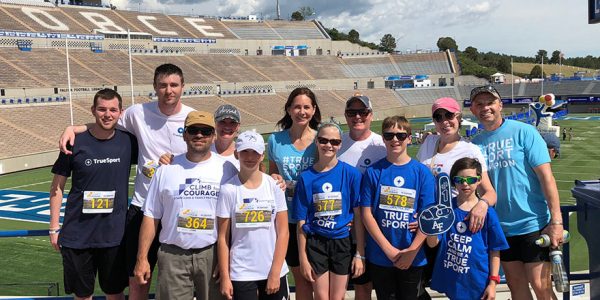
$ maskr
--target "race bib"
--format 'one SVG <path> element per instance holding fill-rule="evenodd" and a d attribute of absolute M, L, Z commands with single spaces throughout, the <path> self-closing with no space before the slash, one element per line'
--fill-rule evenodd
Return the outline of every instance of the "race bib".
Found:
<path fill-rule="evenodd" d="M 313 194 L 313 204 L 315 212 L 313 216 L 317 217 L 334 216 L 342 214 L 342 197 L 341 192 L 327 192 L 321 193 Z"/>
<path fill-rule="evenodd" d="M 212 234 L 215 226 L 215 219 L 213 215 L 208 213 L 203 213 L 198 210 L 182 208 L 177 218 L 177 232 L 194 233 L 208 233 Z"/>
<path fill-rule="evenodd" d="M 84 191 L 83 203 L 83 207 L 82 212 L 87 214 L 104 213 L 112 213 L 114 205 L 115 191 Z"/>
<path fill-rule="evenodd" d="M 379 208 L 386 210 L 389 210 L 402 212 L 413 213 L 414 211 L 414 206 L 416 191 L 411 189 L 402 188 L 390 186 L 381 186 L 379 201 Z"/>
<path fill-rule="evenodd" d="M 151 179 L 154 175 L 156 171 L 156 170 L 159 166 L 160 165 L 156 162 L 152 160 L 147 162 L 142 166 L 142 174 L 148 178 L 150 178 Z"/>
<path fill-rule="evenodd" d="M 268 227 L 271 225 L 273 208 L 272 201 L 257 201 L 255 200 L 249 203 L 244 203 L 239 206 L 235 214 L 236 222 L 236 228 L 249 228 Z"/>

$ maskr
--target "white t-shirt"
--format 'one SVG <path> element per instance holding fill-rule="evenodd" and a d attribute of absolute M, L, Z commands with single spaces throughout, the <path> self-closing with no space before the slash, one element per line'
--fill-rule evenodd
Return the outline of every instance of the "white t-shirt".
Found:
<path fill-rule="evenodd" d="M 236 159 L 234 154 L 228 155 L 227 156 L 219 154 L 217 151 L 215 144 L 213 143 L 211 146 L 210 151 L 217 155 L 218 156 L 230 162 L 239 170 L 240 168 L 240 164 L 238 159 Z"/>
<path fill-rule="evenodd" d="M 370 136 L 366 139 L 361 141 L 355 141 L 350 138 L 349 133 L 344 133 L 342 137 L 342 147 L 338 153 L 338 159 L 354 167 L 358 168 L 363 175 L 366 169 L 366 168 L 383 158 L 387 156 L 385 145 L 381 136 L 375 132 L 371 132 Z"/>
<path fill-rule="evenodd" d="M 158 161 L 161 155 L 168 152 L 177 155 L 186 152 L 187 147 L 183 139 L 184 122 L 189 112 L 193 111 L 193 108 L 183 105 L 179 113 L 169 116 L 162 113 L 158 107 L 158 101 L 134 105 L 125 110 L 118 123 L 122 129 L 131 133 L 137 138 L 139 151 L 137 163 L 137 167 L 132 205 L 141 206 L 143 205 L 147 195 L 150 182 L 158 167 Z"/>
<path fill-rule="evenodd" d="M 464 157 L 476 158 L 482 164 L 482 172 L 487 172 L 487 167 L 486 162 L 480 149 L 477 145 L 473 144 L 461 137 L 456 146 L 446 153 L 436 153 L 437 144 L 440 138 L 440 135 L 429 135 L 422 144 L 417 154 L 417 159 L 429 168 L 434 176 L 436 176 L 440 173 L 443 172 L 449 175 L 452 167 L 457 160 Z M 453 195 L 457 196 L 457 191 L 453 189 Z"/>
<path fill-rule="evenodd" d="M 285 195 L 274 179 L 263 173 L 261 185 L 255 189 L 249 189 L 243 186 L 238 177 L 234 176 L 226 184 L 222 185 L 217 206 L 217 216 L 221 218 L 231 218 L 230 272 L 231 281 L 254 281 L 267 279 L 272 265 L 276 242 L 275 213 L 287 210 Z M 288 273 L 288 265 L 284 261 L 280 274 L 280 278 Z"/>
<path fill-rule="evenodd" d="M 160 243 L 172 244 L 184 249 L 192 249 L 203 248 L 215 243 L 217 238 L 217 224 L 215 214 L 217 199 L 219 195 L 220 186 L 237 174 L 237 169 L 230 163 L 211 153 L 210 159 L 197 163 L 189 161 L 184 154 L 175 156 L 171 164 L 162 166 L 157 171 L 150 185 L 147 198 L 143 206 L 144 215 L 152 218 L 161 220 L 162 227 L 159 238 Z"/>

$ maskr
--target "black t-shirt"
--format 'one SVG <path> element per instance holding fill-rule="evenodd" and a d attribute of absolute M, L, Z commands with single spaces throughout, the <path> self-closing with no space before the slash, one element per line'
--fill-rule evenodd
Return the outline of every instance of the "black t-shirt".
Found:
<path fill-rule="evenodd" d="M 59 237 L 59 244 L 71 248 L 79 249 L 112 247 L 119 245 L 123 237 L 124 233 L 128 199 L 128 188 L 131 165 L 137 161 L 137 142 L 134 136 L 123 131 L 117 130 L 110 139 L 104 140 L 97 139 L 88 131 L 77 135 L 72 151 L 72 155 L 60 154 L 52 169 L 52 173 L 67 177 L 72 176 L 72 185 L 67 200 L 62 228 Z"/>

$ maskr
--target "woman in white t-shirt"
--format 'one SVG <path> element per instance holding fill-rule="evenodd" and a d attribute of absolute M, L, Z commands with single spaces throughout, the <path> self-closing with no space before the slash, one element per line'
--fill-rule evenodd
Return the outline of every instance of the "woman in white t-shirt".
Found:
<path fill-rule="evenodd" d="M 462 138 L 459 134 L 460 126 L 462 120 L 461 109 L 456 100 L 451 97 L 437 99 L 432 106 L 432 116 L 437 134 L 428 134 L 424 139 L 417 154 L 417 159 L 428 167 L 435 177 L 440 173 L 450 174 L 451 168 L 458 159 L 465 157 L 476 158 L 481 164 L 483 169 L 481 181 L 477 191 L 479 196 L 480 202 L 476 204 L 468 215 L 470 227 L 468 228 L 474 233 L 482 229 L 489 206 L 496 204 L 496 194 L 487 174 L 487 167 L 482 153 L 479 147 Z M 437 248 L 432 249 L 425 247 L 425 252 L 427 257 L 428 263 L 424 271 L 421 285 L 420 294 L 426 293 L 424 286 L 426 282 L 430 279 L 437 252 Z M 453 189 L 453 196 L 457 196 L 457 191 Z"/>
<path fill-rule="evenodd" d="M 482 153 L 479 147 L 462 138 L 459 134 L 460 126 L 462 119 L 460 106 L 455 99 L 447 97 L 438 99 L 432 105 L 432 116 L 437 135 L 429 135 L 423 142 L 417 154 L 417 159 L 430 168 L 435 177 L 442 172 L 449 174 L 454 162 L 460 158 L 467 157 L 478 159 L 482 165 L 483 169 L 482 179 L 478 191 L 481 200 L 473 209 L 470 214 L 470 231 L 475 232 L 481 229 L 487 213 L 488 206 L 495 205 L 496 201 L 496 194 L 487 174 L 487 167 Z M 453 191 L 453 195 L 456 196 L 456 191 Z"/>
<path fill-rule="evenodd" d="M 245 300 L 249 299 L 276 300 L 287 299 L 289 295 L 286 275 L 288 271 L 285 259 L 289 236 L 288 223 L 288 216 L 285 195 L 275 180 L 258 169 L 264 157 L 265 145 L 261 135 L 252 131 L 247 131 L 240 134 L 236 142 L 236 154 L 240 163 L 240 173 L 221 186 L 216 213 L 218 220 L 218 254 L 220 274 L 220 291 L 228 299 Z"/>

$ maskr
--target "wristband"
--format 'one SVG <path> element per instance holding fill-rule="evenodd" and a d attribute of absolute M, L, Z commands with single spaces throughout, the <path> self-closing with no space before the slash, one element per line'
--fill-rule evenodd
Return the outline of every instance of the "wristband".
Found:
<path fill-rule="evenodd" d="M 61 229 L 59 228 L 57 229 L 53 229 L 49 230 L 49 235 L 53 234 L 57 234 L 59 233 Z"/>
<path fill-rule="evenodd" d="M 361 256 L 361 255 L 357 253 L 357 254 L 354 255 L 355 258 L 358 258 L 362 260 L 364 260 L 367 258 L 365 256 Z"/>
<path fill-rule="evenodd" d="M 500 280 L 501 280 L 499 275 L 491 275 L 490 277 L 489 275 L 489 280 L 492 281 L 497 282 L 495 283 L 500 284 Z"/>
<path fill-rule="evenodd" d="M 563 225 L 562 221 L 552 221 L 551 220 L 550 225 Z"/>

